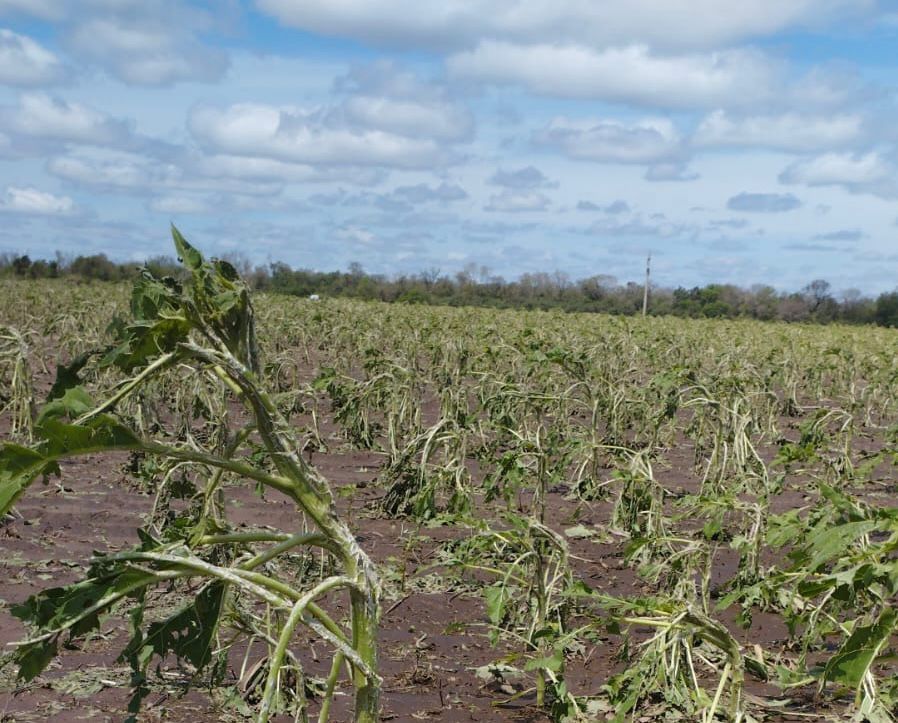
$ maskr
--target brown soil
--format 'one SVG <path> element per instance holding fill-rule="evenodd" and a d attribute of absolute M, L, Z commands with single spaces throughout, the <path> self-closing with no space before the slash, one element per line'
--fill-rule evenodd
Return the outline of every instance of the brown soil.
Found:
<path fill-rule="evenodd" d="M 507 650 L 492 648 L 486 636 L 486 617 L 481 597 L 461 592 L 429 592 L 415 570 L 426 568 L 438 543 L 463 532 L 452 527 L 420 527 L 408 521 L 382 519 L 370 513 L 370 503 L 383 492 L 372 482 L 378 477 L 379 455 L 343 450 L 336 443 L 331 453 L 315 455 L 313 462 L 338 487 L 354 486 L 354 494 L 339 497 L 358 534 L 362 545 L 384 569 L 408 571 L 406 590 L 390 584 L 380 633 L 381 669 L 384 680 L 383 721 L 546 721 L 531 695 L 503 704 L 508 694 L 483 683 L 473 669 L 499 659 Z M 122 470 L 123 455 L 87 456 L 64 465 L 62 478 L 32 489 L 17 505 L 18 518 L 0 525 L 3 552 L 0 568 L 0 643 L 4 646 L 27 635 L 22 625 L 9 614 L 9 606 L 44 588 L 76 581 L 93 552 L 131 547 L 153 498 L 135 491 Z M 67 650 L 28 686 L 15 683 L 8 667 L 0 680 L 0 721 L 117 721 L 125 719 L 129 688 L 128 667 L 115 661 L 128 633 L 126 620 L 114 616 L 103 625 L 103 635 L 93 635 L 77 649 Z M 202 688 L 183 694 L 184 672 L 167 660 L 138 720 L 200 723 L 241 719 L 216 704 Z M 626 595 L 638 593 L 643 586 L 623 560 L 623 544 L 599 538 L 570 540 L 576 573 L 591 587 L 610 594 Z M 570 688 L 581 693 L 595 693 L 620 666 L 615 657 L 620 639 L 606 634 L 568 663 Z M 286 500 L 269 493 L 263 501 L 249 489 L 231 489 L 235 523 L 266 524 L 289 530 L 297 524 L 294 510 Z M 601 527 L 611 514 L 609 503 L 575 504 L 559 490 L 550 493 L 548 524 L 559 531 L 576 523 Z M 732 630 L 745 643 L 772 652 L 780 647 L 787 634 L 779 617 L 758 614 L 749 633 L 741 630 L 725 615 Z M 767 720 L 827 720 L 840 714 L 816 707 L 812 696 L 799 692 L 781 713 L 771 713 Z M 677 465 L 656 474 L 671 490 L 694 488 L 690 449 L 684 448 L 669 456 Z M 333 721 L 349 721 L 350 690 L 346 685 L 335 702 Z M 722 582 L 735 571 L 736 556 L 721 554 L 715 576 Z M 772 686 L 749 679 L 748 693 L 770 700 L 779 693 Z M 805 504 L 800 492 L 780 499 L 782 508 Z M 309 649 L 309 673 L 321 675 L 327 660 L 316 663 Z M 233 659 L 229 683 L 237 682 L 241 654 Z M 406 551 L 409 534 L 420 535 L 422 539 Z M 45 392 L 50 380 L 40 379 L 40 392 Z M 334 435 L 335 427 L 325 424 L 324 434 Z"/>

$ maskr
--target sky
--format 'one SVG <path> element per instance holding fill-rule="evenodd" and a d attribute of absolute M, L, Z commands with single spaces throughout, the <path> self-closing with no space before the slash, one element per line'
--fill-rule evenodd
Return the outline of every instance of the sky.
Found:
<path fill-rule="evenodd" d="M 171 222 L 207 254 L 321 270 L 345 269 L 355 261 L 368 272 L 394 275 L 426 271 L 452 275 L 465 268 L 481 277 L 557 271 L 576 279 L 601 274 L 639 281 L 650 252 L 654 282 L 669 287 L 714 283 L 767 284 L 790 291 L 822 277 L 838 292 L 856 288 L 869 295 L 898 287 L 898 0 L 164 0 L 0 0 L 0 251 L 40 257 L 101 253 L 121 262 L 172 253 L 168 231 Z"/>

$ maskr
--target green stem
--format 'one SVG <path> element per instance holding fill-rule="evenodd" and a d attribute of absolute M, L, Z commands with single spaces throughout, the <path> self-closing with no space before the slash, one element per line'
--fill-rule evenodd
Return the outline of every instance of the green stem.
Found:
<path fill-rule="evenodd" d="M 326 686 L 318 719 L 318 723 L 326 723 L 329 715 L 329 713 L 340 668 L 344 661 L 344 657 L 341 652 L 337 652 L 332 661 L 332 665 L 326 682 Z"/>
<path fill-rule="evenodd" d="M 138 374 L 129 380 L 113 395 L 97 407 L 78 418 L 74 424 L 82 424 L 86 421 L 115 407 L 118 402 L 129 394 L 155 373 L 163 369 L 176 359 L 176 353 L 170 352 L 159 357 Z"/>
<path fill-rule="evenodd" d="M 276 648 L 269 660 L 269 670 L 257 720 L 257 723 L 267 723 L 271 714 L 271 710 L 278 684 L 281 669 L 288 647 L 296 628 L 303 620 L 303 616 L 306 608 L 311 601 L 333 589 L 341 587 L 353 586 L 352 581 L 342 576 L 328 578 L 317 585 L 296 601 L 281 631 Z"/>

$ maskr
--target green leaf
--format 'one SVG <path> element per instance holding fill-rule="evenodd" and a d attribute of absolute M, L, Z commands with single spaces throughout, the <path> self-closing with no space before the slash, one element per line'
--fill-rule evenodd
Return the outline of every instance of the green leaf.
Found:
<path fill-rule="evenodd" d="M 0 446 L 0 514 L 5 514 L 32 483 L 39 477 L 59 473 L 57 460 L 63 457 L 97 451 L 110 450 L 128 450 L 140 448 L 141 443 L 136 434 L 109 415 L 99 415 L 82 424 L 68 424 L 42 412 L 35 430 L 44 439 L 36 449 L 10 444 Z M 60 403 L 53 413 L 64 413 L 67 398 L 71 395 L 77 396 L 76 390 L 69 390 L 61 400 L 55 400 L 52 404 Z M 70 402 L 70 408 L 78 408 L 82 400 Z"/>
<path fill-rule="evenodd" d="M 810 534 L 806 543 L 800 550 L 790 553 L 790 557 L 795 561 L 797 566 L 805 568 L 811 571 L 816 571 L 821 565 L 835 558 L 844 556 L 847 548 L 864 535 L 869 533 L 876 529 L 878 525 L 876 520 L 860 520 L 835 526 L 823 525 Z"/>
<path fill-rule="evenodd" d="M 58 468 L 53 460 L 48 459 L 42 454 L 32 449 L 13 444 L 5 444 L 0 449 L 0 515 L 5 514 L 15 503 L 28 486 L 38 477 L 53 472 L 58 472 Z"/>
<path fill-rule="evenodd" d="M 100 574 L 71 585 L 45 590 L 28 598 L 25 602 L 11 607 L 10 611 L 13 615 L 34 627 L 40 635 L 52 635 L 46 639 L 19 647 L 13 657 L 19 666 L 19 676 L 28 682 L 45 669 L 57 652 L 57 641 L 60 634 L 68 630 L 69 640 L 99 627 L 99 615 L 138 587 L 149 585 L 157 579 L 152 573 L 126 568 L 105 569 L 103 561 L 91 570 Z M 100 607 L 89 614 L 84 613 L 95 605 Z"/>
<path fill-rule="evenodd" d="M 210 661 L 213 648 L 213 638 L 217 630 L 224 600 L 225 586 L 221 581 L 217 581 L 208 585 L 197 595 L 196 599 L 165 620 L 151 624 L 145 636 L 137 633 L 120 658 L 135 656 L 136 663 L 144 668 L 154 654 L 162 658 L 171 653 L 188 661 L 199 670 L 205 667 Z"/>
<path fill-rule="evenodd" d="M 157 578 L 154 574 L 129 568 L 114 568 L 105 571 L 99 566 L 93 571 L 102 573 L 68 586 L 46 589 L 28 598 L 25 602 L 11 607 L 10 612 L 16 617 L 32 625 L 42 632 L 58 632 L 71 626 L 74 620 L 80 616 L 89 608 L 108 598 L 110 605 L 124 595 L 129 588 L 152 583 Z M 86 624 L 80 624 L 72 631 L 73 636 L 98 626 L 97 613 L 85 619 Z"/>
<path fill-rule="evenodd" d="M 498 626 L 505 616 L 505 606 L 507 597 L 507 593 L 504 585 L 494 585 L 484 589 L 484 594 L 486 601 L 486 605 L 488 616 L 492 624 Z"/>
<path fill-rule="evenodd" d="M 39 450 L 47 457 L 54 458 L 97 451 L 114 450 L 128 450 L 140 448 L 141 443 L 136 434 L 110 415 L 99 415 L 82 424 L 67 424 L 51 418 L 45 420 L 36 428 L 45 439 Z"/>
<path fill-rule="evenodd" d="M 190 323 L 182 316 L 172 316 L 153 321 L 144 321 L 128 326 L 125 332 L 125 338 L 101 360 L 100 365 L 106 367 L 113 365 L 127 372 L 144 365 L 164 353 L 174 351 L 179 344 L 187 340 L 191 327 Z"/>
<path fill-rule="evenodd" d="M 92 410 L 97 405 L 83 387 L 77 386 L 65 390 L 60 396 L 47 403 L 39 413 L 36 422 L 38 426 L 48 419 L 53 418 L 66 417 L 70 419 L 74 419 Z"/>
<path fill-rule="evenodd" d="M 178 256 L 186 267 L 192 271 L 200 269 L 203 264 L 203 258 L 200 252 L 190 245 L 173 224 L 171 230 L 174 243 Z"/>
<path fill-rule="evenodd" d="M 554 673 L 561 671 L 564 665 L 564 658 L 562 649 L 556 649 L 551 656 L 542 657 L 529 660 L 523 668 L 527 671 L 533 671 L 541 669 L 548 670 Z"/>
<path fill-rule="evenodd" d="M 19 647 L 13 657 L 19 668 L 18 677 L 28 683 L 42 672 L 57 654 L 57 641 L 55 637 L 48 640 L 34 643 Z"/>
<path fill-rule="evenodd" d="M 890 608 L 886 608 L 874 624 L 866 626 L 857 626 L 848 639 L 826 665 L 823 676 L 824 681 L 834 682 L 855 689 L 859 686 L 866 673 L 874 662 L 882 649 L 889 641 L 898 620 L 898 612 Z"/>
<path fill-rule="evenodd" d="M 147 270 L 143 270 L 132 288 L 131 301 L 131 312 L 136 321 L 154 321 L 165 316 L 169 316 L 178 312 L 182 305 L 182 285 L 174 279 L 167 277 L 160 279 L 154 276 Z M 121 336 L 124 326 L 120 322 L 114 330 L 117 336 Z"/>
<path fill-rule="evenodd" d="M 57 368 L 55 381 L 47 397 L 48 402 L 62 397 L 68 390 L 81 384 L 79 373 L 91 358 L 100 353 L 98 350 L 89 350 L 76 357 L 67 365 L 58 364 Z"/>

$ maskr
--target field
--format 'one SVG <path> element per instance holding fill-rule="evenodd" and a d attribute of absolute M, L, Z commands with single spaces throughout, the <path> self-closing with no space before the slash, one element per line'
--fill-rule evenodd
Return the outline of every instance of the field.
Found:
<path fill-rule="evenodd" d="M 0 508 L 9 509 L 1 526 L 0 639 L 9 652 L 0 675 L 0 721 L 123 720 L 173 721 L 318 720 L 382 720 L 510 721 L 587 720 L 741 721 L 892 720 L 898 709 L 898 669 L 895 665 L 898 511 L 894 505 L 898 456 L 898 335 L 895 330 L 446 308 L 255 295 L 253 320 L 242 287 L 227 271 L 194 261 L 192 272 L 205 293 L 144 278 L 129 309 L 130 286 L 0 281 L 0 431 L 9 442 L 0 455 Z"/>

